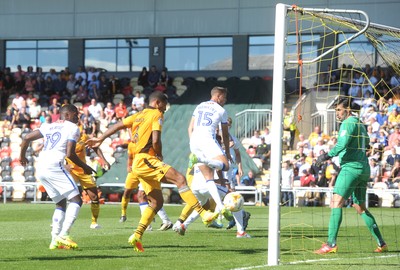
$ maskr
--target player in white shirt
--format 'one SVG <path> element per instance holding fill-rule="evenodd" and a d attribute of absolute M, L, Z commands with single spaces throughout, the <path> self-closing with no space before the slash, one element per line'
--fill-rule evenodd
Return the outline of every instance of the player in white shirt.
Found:
<path fill-rule="evenodd" d="M 197 163 L 194 167 L 194 174 L 192 182 L 190 187 L 192 191 L 199 201 L 201 205 L 205 205 L 210 198 L 211 200 L 211 195 L 206 184 L 204 177 L 201 172 Z M 243 215 L 245 211 L 241 210 L 232 213 L 235 221 L 237 225 L 237 238 L 251 238 L 251 236 L 245 232 Z M 184 221 L 183 225 L 179 226 L 175 226 L 174 230 L 180 234 L 180 235 L 184 235 L 186 230 L 188 226 L 196 220 L 200 215 L 194 210 L 189 217 Z M 224 186 L 218 185 L 217 188 L 219 198 L 224 198 L 227 193 L 229 193 L 228 188 Z"/>
<path fill-rule="evenodd" d="M 227 88 L 215 87 L 211 91 L 211 99 L 198 105 L 194 111 L 188 130 L 190 141 L 191 159 L 193 164 L 198 162 L 198 166 L 205 179 L 209 191 L 216 204 L 216 212 L 221 212 L 228 220 L 232 220 L 232 216 L 230 212 L 224 208 L 216 186 L 214 180 L 214 170 L 228 171 L 229 167 L 229 161 L 232 159 L 229 151 L 225 154 L 216 139 L 216 130 L 221 124 L 222 139 L 224 143 L 225 149 L 229 149 L 229 138 L 227 120 L 228 118 L 227 113 L 223 107 L 226 102 L 227 96 Z"/>
<path fill-rule="evenodd" d="M 77 125 L 78 119 L 78 109 L 73 105 L 65 105 L 60 110 L 61 120 L 50 124 L 43 123 L 40 128 L 33 131 L 26 135 L 22 141 L 21 146 L 20 161 L 23 166 L 27 164 L 26 151 L 31 141 L 44 138 L 44 145 L 39 157 L 38 164 L 36 169 L 38 178 L 46 190 L 49 196 L 56 204 L 56 208 L 53 215 L 52 224 L 52 240 L 49 249 L 65 248 L 77 248 L 77 244 L 69 237 L 69 232 L 79 212 L 82 202 L 78 188 L 69 172 L 64 167 L 64 160 L 67 157 L 83 169 L 86 174 L 92 174 L 93 170 L 79 159 L 75 152 L 75 147 L 80 133 Z M 67 208 L 67 199 L 69 203 Z"/>

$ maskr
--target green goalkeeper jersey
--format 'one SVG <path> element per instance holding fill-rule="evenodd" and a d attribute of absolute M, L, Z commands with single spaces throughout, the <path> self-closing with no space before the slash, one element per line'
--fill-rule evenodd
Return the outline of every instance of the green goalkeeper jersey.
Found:
<path fill-rule="evenodd" d="M 368 165 L 368 160 L 366 155 L 366 151 L 369 144 L 369 137 L 366 130 L 365 126 L 360 121 L 357 117 L 351 116 L 344 120 L 341 125 L 338 135 L 337 143 L 334 148 L 330 150 L 328 154 L 330 157 L 339 156 L 340 164 L 342 166 L 347 165 L 356 168 L 362 168 Z"/>

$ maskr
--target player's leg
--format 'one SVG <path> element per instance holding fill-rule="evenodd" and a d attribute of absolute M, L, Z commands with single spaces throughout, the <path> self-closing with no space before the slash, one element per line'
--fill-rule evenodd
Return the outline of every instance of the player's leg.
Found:
<path fill-rule="evenodd" d="M 120 221 L 121 223 L 126 221 L 127 219 L 127 215 L 126 213 L 128 205 L 130 201 L 130 197 L 132 193 L 132 191 L 138 187 L 139 183 L 139 181 L 131 171 L 129 174 L 128 172 L 125 182 L 125 187 L 123 195 L 121 201 L 121 214 Z"/>
<path fill-rule="evenodd" d="M 365 174 L 364 179 L 357 185 L 352 197 L 353 199 L 353 206 L 356 210 L 358 214 L 360 214 L 366 225 L 369 230 L 376 241 L 378 246 L 375 252 L 381 253 L 382 252 L 387 252 L 388 248 L 382 236 L 378 226 L 374 217 L 367 209 L 365 203 L 367 182 L 369 179 L 369 174 Z"/>
<path fill-rule="evenodd" d="M 342 208 L 346 199 L 353 193 L 354 189 L 354 184 L 361 173 L 360 170 L 343 166 L 336 180 L 331 203 L 331 212 L 328 229 L 328 238 L 327 243 L 322 245 L 320 249 L 314 252 L 318 254 L 335 253 L 337 252 L 337 246 L 336 242 L 339 230 L 342 220 Z"/>
<path fill-rule="evenodd" d="M 200 215 L 197 211 L 193 211 L 184 221 L 178 228 L 179 229 L 175 230 L 178 234 L 183 235 L 184 235 L 186 230 L 190 224 L 191 224 L 196 220 L 197 220 Z M 200 190 L 192 190 L 193 193 L 196 197 L 202 206 L 205 208 L 209 198 L 210 198 L 210 195 L 207 189 L 204 189 Z"/>
<path fill-rule="evenodd" d="M 137 194 L 137 196 L 141 215 L 142 217 L 145 210 L 149 205 L 148 199 L 143 189 L 141 184 L 139 184 L 139 188 Z M 153 229 L 150 223 L 145 230 L 152 231 Z"/>
<path fill-rule="evenodd" d="M 92 213 L 90 229 L 98 229 L 102 227 L 97 223 L 99 215 L 100 209 L 100 205 L 97 190 L 97 186 L 86 189 L 87 194 L 88 194 L 91 201 L 91 213 Z"/>
<path fill-rule="evenodd" d="M 155 188 L 150 185 L 155 183 L 144 183 L 143 184 L 146 191 L 150 189 L 151 190 L 147 195 L 148 200 L 149 204 L 144 211 L 139 222 L 138 226 L 133 234 L 129 237 L 128 242 L 133 246 L 135 251 L 140 252 L 144 251 L 141 241 L 143 235 L 148 226 L 150 225 L 156 214 L 158 210 L 162 207 L 163 203 L 163 198 L 162 193 L 160 188 Z M 151 187 L 146 189 L 147 184 Z M 154 182 L 158 183 L 155 180 Z"/>
<path fill-rule="evenodd" d="M 168 216 L 168 215 L 165 210 L 163 206 L 157 213 L 160 218 L 162 221 L 162 223 L 159 229 L 157 230 L 161 231 L 165 231 L 170 229 L 174 226 L 173 225 L 171 221 Z"/>
<path fill-rule="evenodd" d="M 121 201 L 121 216 L 119 222 L 125 222 L 127 219 L 127 208 L 130 201 L 130 197 L 133 191 L 133 189 L 126 189 L 125 187 L 124 192 Z"/>
<path fill-rule="evenodd" d="M 176 170 L 174 168 L 170 167 L 164 176 L 167 182 L 174 184 L 178 187 L 179 194 L 183 200 L 198 212 L 203 219 L 203 222 L 207 224 L 211 223 L 218 215 L 211 212 L 205 210 L 201 205 L 190 189 L 187 185 L 185 177 L 180 173 Z"/>
<path fill-rule="evenodd" d="M 57 244 L 55 240 L 61 231 L 63 222 L 64 222 L 65 217 L 66 205 L 66 199 L 62 199 L 62 200 L 56 203 L 56 207 L 53 214 L 52 221 L 52 229 L 51 233 L 52 237 L 52 241 L 49 247 L 51 249 L 55 249 L 60 248 L 58 244 Z"/>

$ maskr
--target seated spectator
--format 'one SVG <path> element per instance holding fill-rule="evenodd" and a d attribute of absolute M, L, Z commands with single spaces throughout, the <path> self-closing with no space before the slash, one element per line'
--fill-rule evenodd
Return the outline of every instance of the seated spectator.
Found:
<path fill-rule="evenodd" d="M 328 152 L 328 147 L 325 143 L 325 142 L 322 137 L 320 137 L 317 139 L 317 143 L 313 148 L 314 155 L 317 159 L 320 155 L 322 150 L 325 154 L 325 152 Z"/>
<path fill-rule="evenodd" d="M 86 103 L 88 96 L 88 92 L 86 88 L 86 87 L 81 85 L 81 87 L 80 85 L 76 94 L 75 101 L 76 102 L 81 102 L 82 104 Z"/>
<path fill-rule="evenodd" d="M 301 158 L 305 159 L 304 160 L 308 157 L 307 156 L 304 152 L 304 147 L 300 146 L 298 150 L 298 151 L 297 155 L 296 153 L 292 161 L 292 165 L 293 163 L 296 167 L 300 167 L 298 165 L 300 162 Z"/>
<path fill-rule="evenodd" d="M 398 187 L 400 180 L 400 159 L 396 159 L 391 171 L 390 176 L 391 176 L 387 182 L 388 188 L 398 188 Z"/>
<path fill-rule="evenodd" d="M 390 129 L 395 127 L 396 126 L 400 124 L 400 116 L 397 109 L 396 110 L 392 110 L 388 117 L 388 126 Z"/>
<path fill-rule="evenodd" d="M 142 70 L 139 75 L 138 80 L 138 85 L 140 85 L 144 88 L 148 87 L 149 86 L 148 79 L 148 72 L 146 67 L 143 67 Z"/>
<path fill-rule="evenodd" d="M 82 121 L 82 131 L 90 137 L 95 137 L 96 133 L 96 123 L 95 121 L 91 121 L 90 119 L 91 118 L 86 115 L 84 115 L 81 121 Z"/>
<path fill-rule="evenodd" d="M 372 186 L 376 183 L 382 181 L 380 180 L 381 176 L 381 168 L 376 159 L 372 158 L 369 159 L 370 173 L 370 177 L 369 182 L 373 183 L 370 185 Z"/>
<path fill-rule="evenodd" d="M 303 169 L 302 171 L 303 175 L 300 178 L 300 183 L 301 187 L 310 187 L 313 183 L 315 186 L 315 177 L 311 174 L 309 169 Z"/>
<path fill-rule="evenodd" d="M 15 127 L 24 128 L 26 128 L 30 126 L 30 116 L 27 112 L 26 107 L 20 107 L 22 108 L 18 111 L 16 111 L 16 112 L 11 123 L 11 129 Z"/>
<path fill-rule="evenodd" d="M 299 170 L 299 175 L 300 177 L 304 176 L 304 172 L 306 171 L 310 172 L 311 166 L 311 165 L 305 162 L 305 158 L 303 156 L 301 159 L 300 157 L 300 162 L 297 164 L 296 164 Z"/>
<path fill-rule="evenodd" d="M 298 136 L 298 140 L 296 148 L 297 150 L 301 147 L 303 147 L 304 153 L 307 155 L 309 151 L 310 147 L 309 141 L 306 139 L 305 138 L 304 134 L 300 133 Z"/>
<path fill-rule="evenodd" d="M 308 140 L 312 148 L 313 147 L 317 144 L 319 138 L 321 137 L 324 141 L 325 142 L 329 140 L 330 139 L 329 135 L 326 134 L 321 131 L 319 126 L 315 126 L 314 130 L 309 136 Z"/>
<path fill-rule="evenodd" d="M 255 176 L 252 170 L 250 170 L 247 175 L 242 177 L 241 181 L 241 185 L 244 186 L 255 186 L 256 182 L 255 180 Z"/>
<path fill-rule="evenodd" d="M 251 145 L 247 148 L 249 149 L 246 149 L 247 154 L 252 158 L 256 155 L 256 148 L 255 148 Z"/>
<path fill-rule="evenodd" d="M 388 144 L 385 149 L 386 150 L 390 150 L 395 144 L 396 140 L 400 140 L 400 125 L 396 125 L 394 128 L 394 129 L 393 133 L 390 134 L 388 140 Z"/>
<path fill-rule="evenodd" d="M 29 114 L 32 120 L 33 119 L 38 119 L 40 116 L 41 111 L 41 107 L 38 103 L 37 105 L 37 99 L 35 98 L 32 99 L 32 103 L 29 107 Z"/>
<path fill-rule="evenodd" d="M 250 139 L 250 143 L 255 149 L 260 143 L 261 145 L 261 138 L 259 130 L 254 130 L 254 134 L 253 135 Z"/>
<path fill-rule="evenodd" d="M 387 132 L 384 128 L 381 128 L 379 131 L 377 138 L 377 142 L 381 144 L 384 148 L 388 145 L 388 138 L 389 134 Z"/>
<path fill-rule="evenodd" d="M 396 153 L 396 147 L 392 147 L 391 149 L 391 153 L 387 156 L 386 160 L 385 165 L 389 165 L 391 168 L 394 164 L 395 160 L 400 160 L 400 154 Z"/>
<path fill-rule="evenodd" d="M 16 92 L 11 104 L 13 110 L 18 111 L 22 108 L 24 99 L 20 92 Z"/>
<path fill-rule="evenodd" d="M 121 100 L 117 106 L 116 106 L 114 110 L 115 110 L 115 115 L 117 120 L 121 120 L 127 116 L 128 114 L 128 112 L 126 107 L 124 103 L 123 104 L 123 100 Z"/>
<path fill-rule="evenodd" d="M 108 124 L 114 119 L 115 113 L 113 106 L 111 102 L 108 102 L 106 108 L 105 106 L 104 111 L 105 119 L 107 120 Z"/>
<path fill-rule="evenodd" d="M 52 101 L 52 102 L 48 108 L 48 112 L 51 116 L 54 111 L 54 108 L 57 108 L 59 110 L 61 106 L 58 102 L 57 98 L 53 98 Z"/>
<path fill-rule="evenodd" d="M 272 139 L 269 128 L 267 126 L 264 130 L 264 134 L 261 137 L 265 139 L 265 143 L 268 145 L 270 145 L 272 140 Z"/>
<path fill-rule="evenodd" d="M 271 149 L 270 145 L 266 144 L 265 142 L 265 138 L 263 137 L 261 137 L 261 144 L 258 145 L 256 149 L 256 153 L 254 157 L 252 158 L 257 158 L 261 160 L 262 164 L 264 170 L 268 170 L 270 166 L 270 159 Z"/>
<path fill-rule="evenodd" d="M 104 118 L 103 110 L 102 106 L 98 103 L 97 102 L 95 98 L 91 99 L 91 103 L 88 107 L 88 109 L 89 113 L 93 116 L 96 121 L 100 121 L 99 120 Z"/>
<path fill-rule="evenodd" d="M 76 78 L 75 80 L 74 75 L 70 74 L 69 77 L 69 78 L 66 84 L 66 89 L 70 96 L 71 96 L 77 92 L 78 86 L 76 84 Z"/>
<path fill-rule="evenodd" d="M 59 120 L 60 118 L 59 108 L 57 107 L 53 107 L 51 114 L 50 113 L 51 118 L 51 122 L 53 123 Z"/>
<path fill-rule="evenodd" d="M 154 64 L 153 67 L 152 65 L 148 74 L 148 85 L 153 88 L 155 88 L 158 84 L 160 78 L 160 74 L 157 70 L 157 68 Z"/>
<path fill-rule="evenodd" d="M 386 110 L 385 109 L 381 109 L 377 115 L 376 116 L 376 120 L 379 124 L 381 128 L 384 128 L 388 126 L 388 117 L 386 113 Z"/>
<path fill-rule="evenodd" d="M 145 97 L 141 96 L 141 92 L 136 90 L 135 95 L 132 100 L 132 108 L 133 108 L 137 111 L 142 111 L 144 108 L 145 103 L 144 98 Z"/>

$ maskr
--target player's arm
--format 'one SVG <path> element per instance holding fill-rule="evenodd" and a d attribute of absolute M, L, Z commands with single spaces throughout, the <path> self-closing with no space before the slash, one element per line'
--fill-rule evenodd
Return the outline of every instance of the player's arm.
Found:
<path fill-rule="evenodd" d="M 188 132 L 189 138 L 190 140 L 193 131 L 195 118 L 193 117 L 192 116 L 190 123 L 189 122 Z"/>
<path fill-rule="evenodd" d="M 86 145 L 92 148 L 94 148 L 99 147 L 104 140 L 113 134 L 122 129 L 126 128 L 122 121 L 119 121 L 106 130 L 100 137 L 94 138 L 89 139 L 86 143 Z"/>
<path fill-rule="evenodd" d="M 34 130 L 26 135 L 23 140 L 22 139 L 21 146 L 20 159 L 21 165 L 25 166 L 28 162 L 28 161 L 26 158 L 26 151 L 29 146 L 30 142 L 31 142 L 38 139 L 43 138 L 43 137 L 42 133 L 38 130 Z"/>
<path fill-rule="evenodd" d="M 91 175 L 93 172 L 96 173 L 93 169 L 81 160 L 76 154 L 75 147 L 76 149 L 76 142 L 73 140 L 68 140 L 67 145 L 66 153 L 66 157 L 70 160 L 76 165 L 82 168 L 83 169 L 85 174 L 87 174 Z"/>
<path fill-rule="evenodd" d="M 106 168 L 104 169 L 109 170 L 111 166 L 104 156 L 103 152 L 102 151 L 99 147 L 97 147 L 93 149 L 96 153 L 104 162 L 106 166 Z"/>
<path fill-rule="evenodd" d="M 238 167 L 238 171 L 239 177 L 242 177 L 243 175 L 243 171 L 242 164 L 241 155 L 239 149 L 234 149 L 234 150 L 236 157 L 236 163 Z"/>
<path fill-rule="evenodd" d="M 153 130 L 152 133 L 152 145 L 156 155 L 160 160 L 163 160 L 162 151 L 161 133 L 161 131 L 159 130 Z"/>
<path fill-rule="evenodd" d="M 333 149 L 328 153 L 329 157 L 333 157 L 338 155 L 347 148 L 347 146 L 350 140 L 350 137 L 353 133 L 353 131 L 356 125 L 347 123 L 344 123 L 342 124 L 343 128 L 340 132 L 337 142 Z"/>
<path fill-rule="evenodd" d="M 227 123 L 221 123 L 222 137 L 223 142 L 224 146 L 224 149 L 226 149 L 225 153 L 228 160 L 231 161 L 233 161 L 232 160 L 229 149 L 229 143 L 230 141 L 228 127 Z"/>

